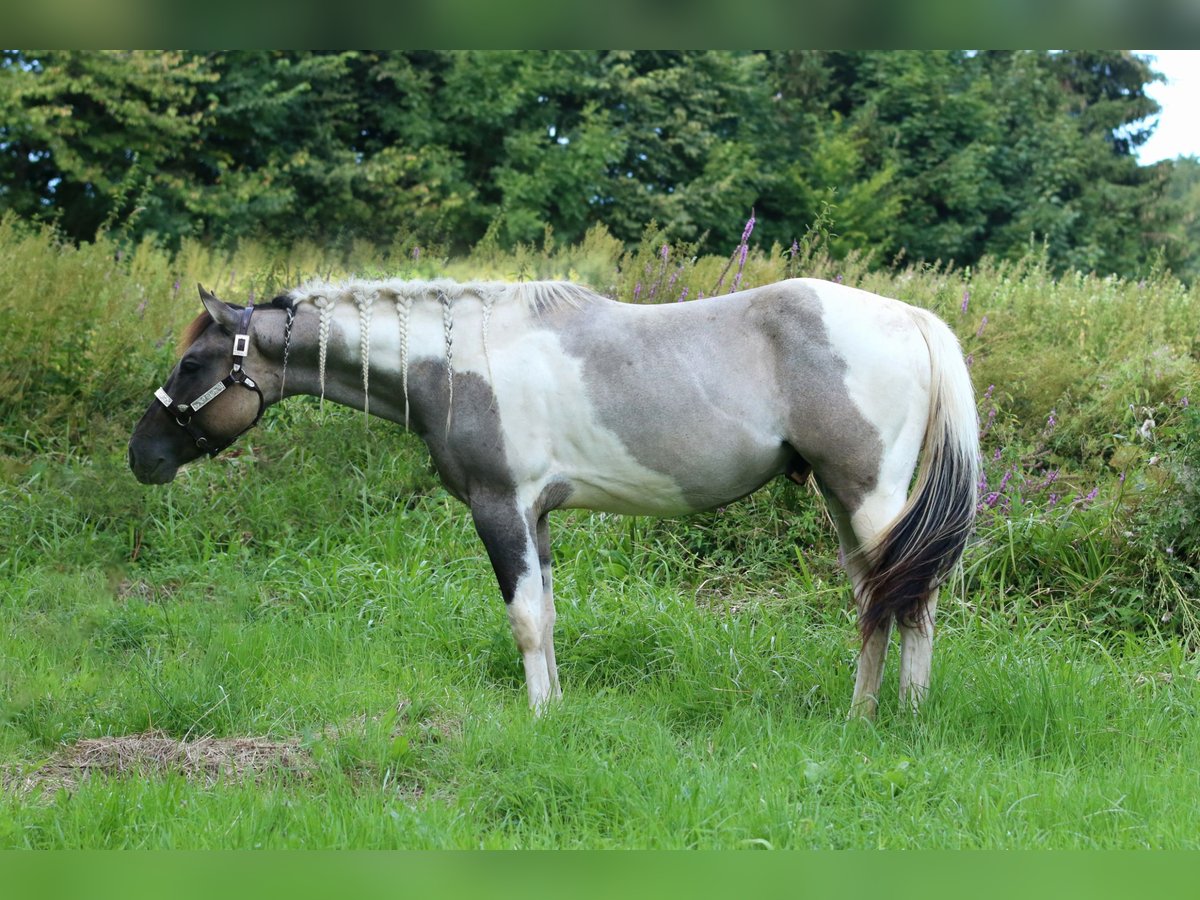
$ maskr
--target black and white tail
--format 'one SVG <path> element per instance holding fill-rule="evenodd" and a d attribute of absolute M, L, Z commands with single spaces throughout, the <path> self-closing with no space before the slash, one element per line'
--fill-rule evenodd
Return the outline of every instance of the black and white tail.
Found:
<path fill-rule="evenodd" d="M 935 316 L 917 308 L 913 316 L 928 346 L 931 366 L 930 408 L 916 484 L 900 514 L 865 552 L 871 564 L 863 585 L 866 598 L 859 624 L 865 641 L 877 628 L 891 621 L 915 625 L 925 614 L 926 600 L 960 559 L 973 526 L 976 512 L 979 465 L 978 419 L 971 380 L 958 342 L 948 326 Z"/>

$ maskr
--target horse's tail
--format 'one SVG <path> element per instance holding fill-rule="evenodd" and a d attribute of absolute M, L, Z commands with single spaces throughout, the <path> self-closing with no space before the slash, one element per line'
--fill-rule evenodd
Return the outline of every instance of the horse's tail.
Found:
<path fill-rule="evenodd" d="M 892 620 L 913 625 L 924 615 L 928 595 L 944 580 L 961 557 L 975 519 L 980 460 L 977 413 L 971 381 L 958 341 L 945 323 L 932 314 L 916 308 L 913 317 L 928 346 L 931 370 L 929 412 L 916 484 L 900 514 L 864 552 L 871 563 L 863 584 L 865 598 L 859 623 L 864 641 L 877 629 Z"/>

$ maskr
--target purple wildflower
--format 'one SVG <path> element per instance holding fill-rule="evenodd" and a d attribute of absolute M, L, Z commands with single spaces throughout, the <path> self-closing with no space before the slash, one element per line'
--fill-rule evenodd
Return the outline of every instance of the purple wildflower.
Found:
<path fill-rule="evenodd" d="M 1045 432 L 1048 433 L 1052 432 L 1055 428 L 1057 424 L 1056 411 L 1052 408 L 1046 422 Z"/>
<path fill-rule="evenodd" d="M 980 435 L 981 437 L 986 435 L 990 430 L 994 423 L 997 413 L 996 407 L 992 407 L 989 411 L 986 422 L 981 430 Z"/>
<path fill-rule="evenodd" d="M 669 248 L 668 244 L 664 243 L 661 248 L 660 254 L 663 261 L 666 262 L 669 256 Z"/>
<path fill-rule="evenodd" d="M 990 384 L 986 390 L 984 396 L 984 400 L 990 400 L 993 394 L 995 386 L 994 384 Z"/>
<path fill-rule="evenodd" d="M 1054 508 L 1060 500 L 1060 495 L 1056 493 L 1052 493 L 1048 495 L 1047 509 L 1051 509 Z"/>
<path fill-rule="evenodd" d="M 1190 404 L 1187 396 L 1183 396 L 1179 401 L 1179 406 L 1183 408 L 1188 408 Z"/>
<path fill-rule="evenodd" d="M 961 304 L 961 314 L 966 314 L 968 310 L 970 291 L 969 290 L 964 290 Z"/>
<path fill-rule="evenodd" d="M 688 291 L 688 287 L 685 286 L 683 289 L 681 294 L 677 302 L 681 302 L 687 299 Z"/>
<path fill-rule="evenodd" d="M 790 249 L 790 254 L 793 259 L 797 256 L 799 252 L 799 248 L 797 240 L 794 239 L 792 245 Z"/>
<path fill-rule="evenodd" d="M 983 501 L 983 505 L 987 508 L 994 509 L 1001 499 L 1015 471 L 1015 467 L 1005 472 L 1000 483 L 995 491 L 988 493 Z"/>
<path fill-rule="evenodd" d="M 839 284 L 843 282 L 843 275 L 839 274 L 835 276 L 835 282 Z"/>
<path fill-rule="evenodd" d="M 1001 448 L 997 448 L 994 452 L 993 457 L 993 461 L 999 461 L 1001 457 L 1002 453 Z"/>
<path fill-rule="evenodd" d="M 641 282 L 637 282 L 633 295 L 633 298 L 636 302 L 640 297 L 642 286 Z"/>
<path fill-rule="evenodd" d="M 1004 491 L 1016 470 L 1014 466 L 1006 471 L 997 490 L 1002 493 Z"/>
<path fill-rule="evenodd" d="M 965 359 L 965 363 L 968 368 L 973 367 L 974 357 L 973 353 L 969 353 Z"/>
<path fill-rule="evenodd" d="M 412 252 L 412 257 L 415 262 L 419 261 L 421 250 L 420 246 L 414 246 Z"/>
<path fill-rule="evenodd" d="M 745 244 L 749 239 L 755 227 L 756 221 L 753 208 L 752 209 L 751 215 L 745 226 L 741 240 L 742 244 Z"/>
<path fill-rule="evenodd" d="M 985 313 L 982 317 L 981 322 L 977 330 L 976 337 L 981 337 L 988 323 L 988 317 Z"/>

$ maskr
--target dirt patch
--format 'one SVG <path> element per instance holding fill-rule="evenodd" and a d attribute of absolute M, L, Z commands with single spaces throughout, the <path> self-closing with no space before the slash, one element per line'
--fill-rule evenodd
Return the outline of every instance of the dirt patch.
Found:
<path fill-rule="evenodd" d="M 24 794 L 39 788 L 72 790 L 92 775 L 151 775 L 178 774 L 210 784 L 220 780 L 244 780 L 257 778 L 269 772 L 283 772 L 304 776 L 313 770 L 313 758 L 297 738 L 279 741 L 256 737 L 176 739 L 159 730 L 133 735 L 84 739 L 66 747 L 34 772 L 21 775 L 4 774 L 5 788 Z"/>
<path fill-rule="evenodd" d="M 178 739 L 158 730 L 132 735 L 83 739 L 63 748 L 39 768 L 31 771 L 0 770 L 0 788 L 24 796 L 40 789 L 49 798 L 61 789 L 72 791 L 92 776 L 158 777 L 175 774 L 211 786 L 217 782 L 239 782 L 277 776 L 305 779 L 318 769 L 311 743 L 295 737 L 278 740 L 261 737 L 243 737 Z M 323 729 L 317 740 L 333 743 L 359 735 L 384 719 L 384 714 L 363 715 Z M 432 717 L 416 722 L 415 739 L 418 744 L 439 743 L 458 733 L 457 723 Z M 409 701 L 401 701 L 396 708 L 390 737 L 415 734 L 411 726 L 405 724 Z"/>

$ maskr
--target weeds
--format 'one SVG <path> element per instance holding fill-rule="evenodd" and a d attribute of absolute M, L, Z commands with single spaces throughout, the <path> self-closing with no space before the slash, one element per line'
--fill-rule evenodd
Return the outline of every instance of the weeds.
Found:
<path fill-rule="evenodd" d="M 0 543 L 0 750 L 6 785 L 53 768 L 125 736 L 149 736 L 174 761 L 168 774 L 102 772 L 34 801 L 19 792 L 0 795 L 0 842 L 7 846 L 1095 846 L 1194 846 L 1187 786 L 1200 757 L 1195 725 L 1200 547 L 1200 416 L 1195 401 L 1200 310 L 1192 293 L 1163 272 L 1139 282 L 1075 275 L 1053 280 L 1039 255 L 962 270 L 914 264 L 881 273 L 866 258 L 828 256 L 833 223 L 824 220 L 789 248 L 755 246 L 753 214 L 730 234 L 731 256 L 701 257 L 651 224 L 638 246 L 626 249 L 597 227 L 579 246 L 479 247 L 469 259 L 446 261 L 435 247 L 276 249 L 250 242 L 223 256 L 188 241 L 173 257 L 148 244 L 64 246 L 50 233 L 0 219 L 0 249 L 12 263 L 0 275 Z M 187 469 L 167 491 L 135 485 L 123 459 L 129 431 L 172 361 L 174 334 L 195 315 L 197 280 L 236 300 L 265 296 L 308 275 L 350 273 L 465 277 L 573 277 L 629 302 L 688 302 L 798 274 L 835 279 L 933 309 L 959 333 L 977 387 L 984 463 L 977 536 L 943 601 L 933 697 L 918 721 L 885 702 L 876 728 L 844 724 L 857 646 L 835 537 L 814 494 L 783 481 L 722 510 L 670 522 L 564 512 L 554 522 L 559 660 L 569 701 L 536 722 L 524 715 L 521 668 L 484 554 L 462 509 L 440 488 L 419 442 L 390 428 L 363 429 L 360 415 L 298 399 L 279 406 L 229 454 Z M 248 736 L 303 760 L 299 778 L 243 780 L 179 764 L 181 748 L 236 746 Z"/>

